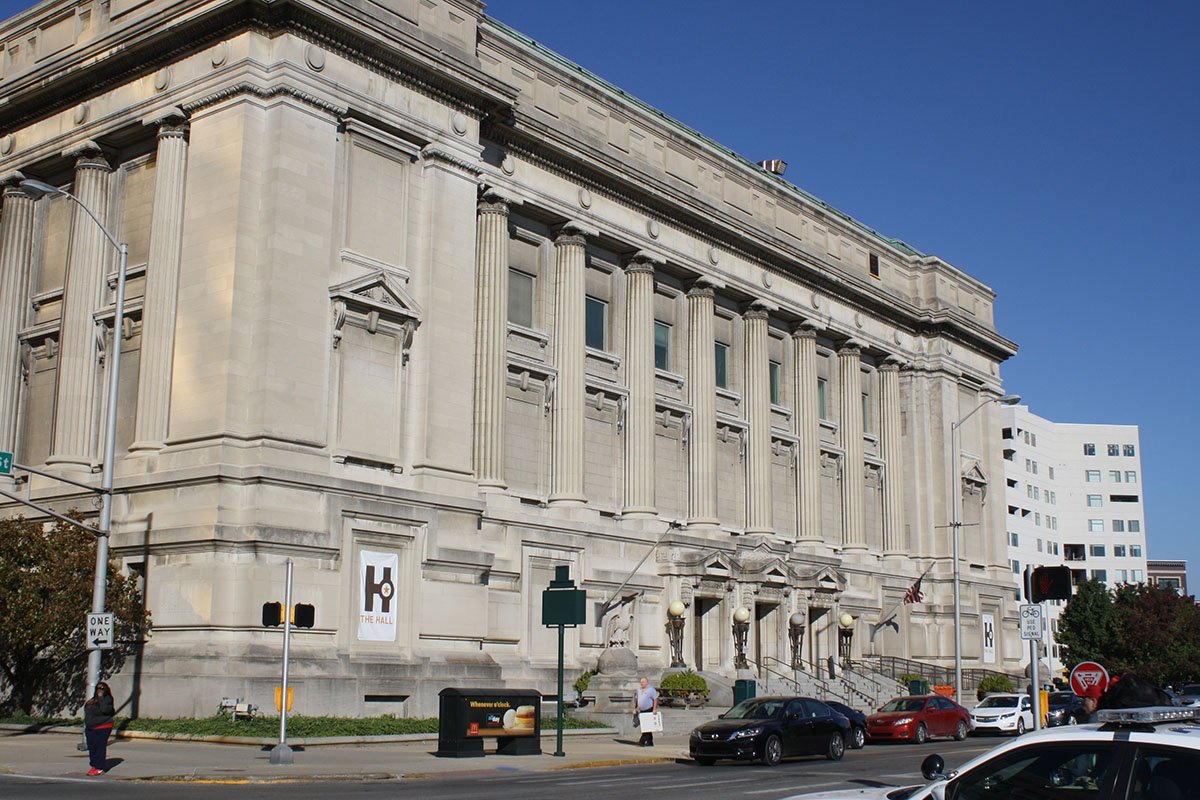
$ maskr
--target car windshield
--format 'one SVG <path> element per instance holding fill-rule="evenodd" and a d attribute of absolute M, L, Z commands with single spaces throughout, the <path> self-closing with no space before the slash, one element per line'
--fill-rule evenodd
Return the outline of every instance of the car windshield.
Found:
<path fill-rule="evenodd" d="M 1006 697 L 996 696 L 991 696 L 986 698 L 978 704 L 977 708 L 1011 708 L 1016 707 L 1018 698 L 1010 696 Z"/>
<path fill-rule="evenodd" d="M 1070 705 L 1074 696 L 1072 693 L 1053 693 L 1049 695 L 1048 701 L 1051 705 Z"/>
<path fill-rule="evenodd" d="M 898 698 L 890 701 L 880 708 L 880 712 L 913 712 L 922 710 L 926 702 L 925 698 Z"/>
<path fill-rule="evenodd" d="M 777 699 L 747 699 L 736 705 L 723 715 L 723 719 L 771 719 L 783 708 L 785 701 Z"/>
<path fill-rule="evenodd" d="M 1179 691 L 1181 695 L 1200 695 L 1200 684 L 1184 684 Z"/>

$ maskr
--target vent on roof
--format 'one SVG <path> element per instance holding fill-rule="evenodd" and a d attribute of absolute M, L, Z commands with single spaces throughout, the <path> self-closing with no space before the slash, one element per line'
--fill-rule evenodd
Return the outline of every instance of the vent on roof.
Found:
<path fill-rule="evenodd" d="M 777 159 L 758 161 L 757 165 L 769 172 L 782 177 L 785 173 L 788 165 L 785 161 Z"/>

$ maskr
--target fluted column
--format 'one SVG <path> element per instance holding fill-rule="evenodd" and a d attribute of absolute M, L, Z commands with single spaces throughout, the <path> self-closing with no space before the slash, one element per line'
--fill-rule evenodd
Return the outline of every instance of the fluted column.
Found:
<path fill-rule="evenodd" d="M 29 304 L 29 283 L 34 221 L 34 201 L 17 188 L 24 176 L 19 173 L 11 173 L 0 180 L 3 190 L 3 205 L 0 211 L 0 449 L 18 453 L 17 424 L 21 381 L 19 332 L 25 320 Z"/>
<path fill-rule="evenodd" d="M 558 372 L 553 396 L 551 493 L 549 499 L 552 504 L 570 505 L 584 503 L 583 463 L 585 384 L 585 237 L 575 225 L 567 224 L 555 238 L 556 270 L 554 353 Z"/>
<path fill-rule="evenodd" d="M 475 473 L 481 487 L 501 488 L 505 486 L 503 475 L 504 453 L 504 421 L 507 369 L 508 252 L 509 246 L 508 222 L 509 206 L 507 200 L 486 192 L 477 207 L 475 361 L 473 461 Z"/>
<path fill-rule="evenodd" d="M 91 470 L 97 445 L 97 409 L 98 343 L 102 339 L 92 315 L 103 303 L 106 274 L 113 262 L 115 251 L 97 224 L 76 204 L 73 210 L 72 233 L 64 293 L 57 385 L 57 402 L 52 452 L 46 463 Z M 112 168 L 97 144 L 89 142 L 65 155 L 76 159 L 73 195 L 102 222 L 107 221 L 109 184 Z M 119 324 L 113 346 L 120 346 Z"/>
<path fill-rule="evenodd" d="M 840 427 L 844 458 L 842 480 L 843 545 L 846 550 L 865 549 L 863 424 L 860 375 L 861 357 L 859 346 L 849 341 L 838 351 L 838 366 Z"/>
<path fill-rule="evenodd" d="M 714 527 L 718 525 L 717 504 L 714 319 L 714 290 L 712 285 L 698 281 L 687 293 L 688 329 L 688 373 L 687 382 L 691 416 L 689 443 L 689 478 L 688 527 Z"/>
<path fill-rule="evenodd" d="M 904 535 L 903 492 L 904 469 L 902 465 L 899 375 L 899 364 L 891 359 L 880 366 L 881 420 L 880 438 L 881 454 L 885 462 L 883 494 L 883 555 L 903 555 L 907 549 Z"/>
<path fill-rule="evenodd" d="M 183 232 L 185 187 L 187 167 L 188 126 L 181 114 L 175 113 L 158 122 L 155 183 L 144 299 L 139 377 L 134 442 L 129 449 L 131 454 L 151 452 L 161 449 L 167 437 Z"/>
<path fill-rule="evenodd" d="M 744 324 L 745 407 L 749 431 L 746 474 L 746 533 L 773 533 L 772 500 L 770 402 L 768 311 L 756 302 L 743 316 Z"/>
<path fill-rule="evenodd" d="M 625 471 L 623 516 L 628 517 L 655 515 L 655 368 L 654 335 L 654 261 L 640 252 L 626 266 L 626 296 L 625 367 L 629 394 L 625 426 Z"/>
<path fill-rule="evenodd" d="M 796 470 L 798 506 L 798 542 L 819 543 L 823 541 L 821 518 L 820 430 L 817 379 L 816 331 L 809 327 L 799 327 L 793 331 L 793 394 L 794 398 L 793 433 L 799 438 L 799 451 Z"/>

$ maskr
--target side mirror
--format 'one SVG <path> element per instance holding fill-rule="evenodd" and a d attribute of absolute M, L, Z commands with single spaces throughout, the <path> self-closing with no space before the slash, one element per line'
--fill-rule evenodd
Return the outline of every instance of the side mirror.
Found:
<path fill-rule="evenodd" d="M 926 780 L 931 780 L 946 779 L 948 776 L 944 773 L 945 763 L 943 758 L 936 754 L 931 754 L 922 761 L 921 767 L 921 771 Z"/>
<path fill-rule="evenodd" d="M 725 714 L 724 712 L 718 715 L 718 719 L 723 719 L 725 718 Z"/>

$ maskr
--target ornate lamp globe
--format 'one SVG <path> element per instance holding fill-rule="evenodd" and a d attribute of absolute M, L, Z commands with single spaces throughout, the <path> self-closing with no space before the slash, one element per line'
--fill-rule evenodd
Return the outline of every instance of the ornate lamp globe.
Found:
<path fill-rule="evenodd" d="M 687 608 L 681 600 L 674 600 L 668 605 L 667 612 L 668 616 L 672 618 L 679 618 L 683 616 Z"/>
<path fill-rule="evenodd" d="M 839 618 L 839 625 L 842 629 L 849 630 L 854 628 L 856 621 L 854 617 L 848 613 L 843 613 Z"/>
<path fill-rule="evenodd" d="M 750 621 L 750 611 L 744 607 L 738 607 L 733 614 L 734 621 L 738 623 L 745 623 Z"/>

